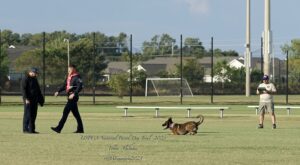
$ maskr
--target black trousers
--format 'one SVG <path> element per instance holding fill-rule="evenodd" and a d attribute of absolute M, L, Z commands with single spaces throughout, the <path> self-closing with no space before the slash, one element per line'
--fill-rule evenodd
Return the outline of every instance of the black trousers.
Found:
<path fill-rule="evenodd" d="M 56 128 L 60 131 L 62 130 L 67 119 L 70 112 L 70 111 L 72 112 L 74 116 L 77 121 L 77 131 L 84 131 L 83 129 L 83 125 L 82 120 L 78 109 L 77 100 L 79 100 L 75 98 L 71 100 L 68 99 L 68 101 L 64 108 L 63 115 L 60 121 L 59 122 L 58 126 Z"/>
<path fill-rule="evenodd" d="M 36 102 L 31 101 L 30 104 L 26 104 L 24 100 L 24 108 L 23 125 L 23 132 L 34 132 L 35 130 L 35 122 L 37 115 L 38 103 Z"/>

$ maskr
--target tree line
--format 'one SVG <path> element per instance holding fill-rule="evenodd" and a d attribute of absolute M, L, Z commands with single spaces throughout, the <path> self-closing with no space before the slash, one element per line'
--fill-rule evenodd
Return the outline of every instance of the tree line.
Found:
<path fill-rule="evenodd" d="M 84 74 L 87 80 L 87 84 L 91 84 L 94 71 L 98 80 L 101 76 L 101 73 L 107 66 L 108 61 L 114 60 L 129 61 L 129 36 L 123 32 L 116 36 L 109 36 L 99 32 L 95 32 L 95 70 L 93 67 L 94 57 L 93 53 L 94 49 L 93 37 L 93 33 L 86 33 L 82 34 L 70 33 L 66 31 L 54 31 L 45 35 L 46 45 L 46 52 L 45 52 L 47 83 L 54 84 L 61 80 L 56 77 L 62 77 L 67 64 L 67 46 L 63 39 L 68 39 L 70 44 L 71 63 L 75 63 Z M 1 66 L 0 70 L 2 75 L 7 75 L 9 70 L 9 62 L 7 56 L 7 49 L 10 45 L 19 46 L 30 46 L 34 48 L 25 52 L 15 60 L 15 68 L 19 73 L 31 66 L 36 66 L 42 69 L 42 49 L 43 33 L 28 33 L 20 34 L 8 29 L 1 31 Z M 134 57 L 135 61 L 140 61 L 155 57 L 156 56 L 165 56 L 178 55 L 180 51 L 180 47 L 175 44 L 176 40 L 166 33 L 161 35 L 156 35 L 149 41 L 144 41 L 140 50 L 134 52 Z M 186 38 L 184 42 L 183 52 L 184 56 L 192 56 L 199 58 L 210 55 L 210 50 L 206 50 L 199 38 Z M 216 55 L 225 56 L 236 56 L 239 54 L 234 51 L 222 51 L 219 49 L 215 49 Z"/>
<path fill-rule="evenodd" d="M 55 31 L 45 34 L 46 46 L 45 56 L 46 64 L 46 84 L 57 84 L 61 82 L 65 75 L 67 66 L 67 43 L 63 41 L 67 38 L 70 42 L 71 63 L 74 63 L 83 74 L 86 85 L 91 85 L 93 81 L 93 76 L 95 76 L 97 81 L 101 79 L 103 70 L 107 67 L 109 61 L 115 60 L 120 61 L 129 61 L 129 36 L 125 33 L 121 33 L 115 36 L 110 36 L 100 32 L 79 34 L 74 33 L 70 33 L 66 31 Z M 30 66 L 36 66 L 42 69 L 42 49 L 43 33 L 37 33 L 33 34 L 29 33 L 19 34 L 10 30 L 1 30 L 1 38 L 0 77 L 1 83 L 5 82 L 5 75 L 8 75 L 9 69 L 9 63 L 7 51 L 9 45 L 22 46 L 29 46 L 34 47 L 30 50 L 25 52 L 15 60 L 15 66 L 18 72 L 22 72 Z M 136 63 L 140 61 L 146 60 L 160 56 L 167 56 L 165 57 L 178 56 L 180 53 L 180 46 L 175 38 L 166 33 L 159 35 L 155 35 L 149 40 L 143 42 L 141 47 L 133 52 L 133 58 Z M 211 56 L 211 50 L 205 48 L 199 37 L 188 37 L 183 40 L 183 55 L 200 59 L 203 57 Z M 290 72 L 291 82 L 296 83 L 300 82 L 299 59 L 300 55 L 300 40 L 294 40 L 289 44 L 282 46 L 283 51 L 289 50 L 291 55 Z M 226 77 L 232 81 L 240 83 L 244 81 L 244 69 L 237 70 L 229 68 L 223 62 L 216 65 L 214 74 Z M 204 73 L 203 67 L 198 65 L 193 61 L 188 61 L 186 66 L 184 66 L 183 71 L 189 73 L 187 78 L 196 86 L 199 85 L 199 79 L 203 79 Z M 237 52 L 233 50 L 222 50 L 218 48 L 214 50 L 214 56 L 238 56 Z M 161 77 L 168 76 L 178 76 L 178 70 L 176 74 L 167 72 L 161 73 Z M 258 80 L 259 72 L 254 70 L 253 77 Z M 223 68 L 227 68 L 227 72 L 222 72 Z M 95 69 L 93 66 L 95 60 Z"/>

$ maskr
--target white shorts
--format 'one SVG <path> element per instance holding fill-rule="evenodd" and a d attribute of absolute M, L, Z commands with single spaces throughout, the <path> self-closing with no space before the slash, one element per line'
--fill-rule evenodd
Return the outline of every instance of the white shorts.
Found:
<path fill-rule="evenodd" d="M 259 104 L 259 108 L 260 114 L 263 114 L 267 112 L 270 113 L 274 113 L 274 103 L 272 102 L 260 102 Z"/>

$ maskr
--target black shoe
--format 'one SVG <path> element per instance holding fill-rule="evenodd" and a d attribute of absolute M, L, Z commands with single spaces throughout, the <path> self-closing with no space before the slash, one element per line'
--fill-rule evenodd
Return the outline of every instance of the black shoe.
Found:
<path fill-rule="evenodd" d="M 39 132 L 33 131 L 23 131 L 24 134 L 39 134 Z"/>
<path fill-rule="evenodd" d="M 51 129 L 57 133 L 58 133 L 62 132 L 56 128 L 58 127 L 51 127 Z"/>
<path fill-rule="evenodd" d="M 72 133 L 84 133 L 84 131 L 82 129 L 81 131 L 79 130 L 76 131 Z"/>
<path fill-rule="evenodd" d="M 263 124 L 259 124 L 257 128 L 260 129 L 264 128 L 263 127 Z"/>
<path fill-rule="evenodd" d="M 273 124 L 272 127 L 274 129 L 276 129 L 276 124 Z"/>

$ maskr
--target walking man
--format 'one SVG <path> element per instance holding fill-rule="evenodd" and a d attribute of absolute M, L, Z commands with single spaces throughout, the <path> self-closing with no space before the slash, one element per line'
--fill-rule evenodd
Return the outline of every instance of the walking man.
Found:
<path fill-rule="evenodd" d="M 44 103 L 44 98 L 41 92 L 39 84 L 37 78 L 38 73 L 38 69 L 36 68 L 31 68 L 22 80 L 21 83 L 21 90 L 23 97 L 24 108 L 23 125 L 23 133 L 40 133 L 35 131 L 35 121 L 37 116 L 38 104 L 39 103 L 42 107 Z"/>
<path fill-rule="evenodd" d="M 274 111 L 274 107 L 273 94 L 277 93 L 276 92 L 276 89 L 274 85 L 273 84 L 269 82 L 269 77 L 268 75 L 264 75 L 262 79 L 263 83 L 260 84 L 257 89 L 257 94 L 260 95 L 259 109 L 260 111 L 259 123 L 258 127 L 259 129 L 263 128 L 264 116 L 267 111 L 270 114 L 273 126 L 272 124 L 272 129 L 276 129 L 276 119 Z"/>
<path fill-rule="evenodd" d="M 80 76 L 76 70 L 76 68 L 73 64 L 68 67 L 68 75 L 64 83 L 61 87 L 61 88 L 53 95 L 58 96 L 59 92 L 66 91 L 67 95 L 67 102 L 65 106 L 61 120 L 59 122 L 57 127 L 51 127 L 52 130 L 58 133 L 60 133 L 63 128 L 68 116 L 70 112 L 71 111 L 77 121 L 77 130 L 73 133 L 84 133 L 83 125 L 82 122 L 77 103 L 79 99 L 79 92 L 81 91 L 82 87 L 82 81 Z"/>

